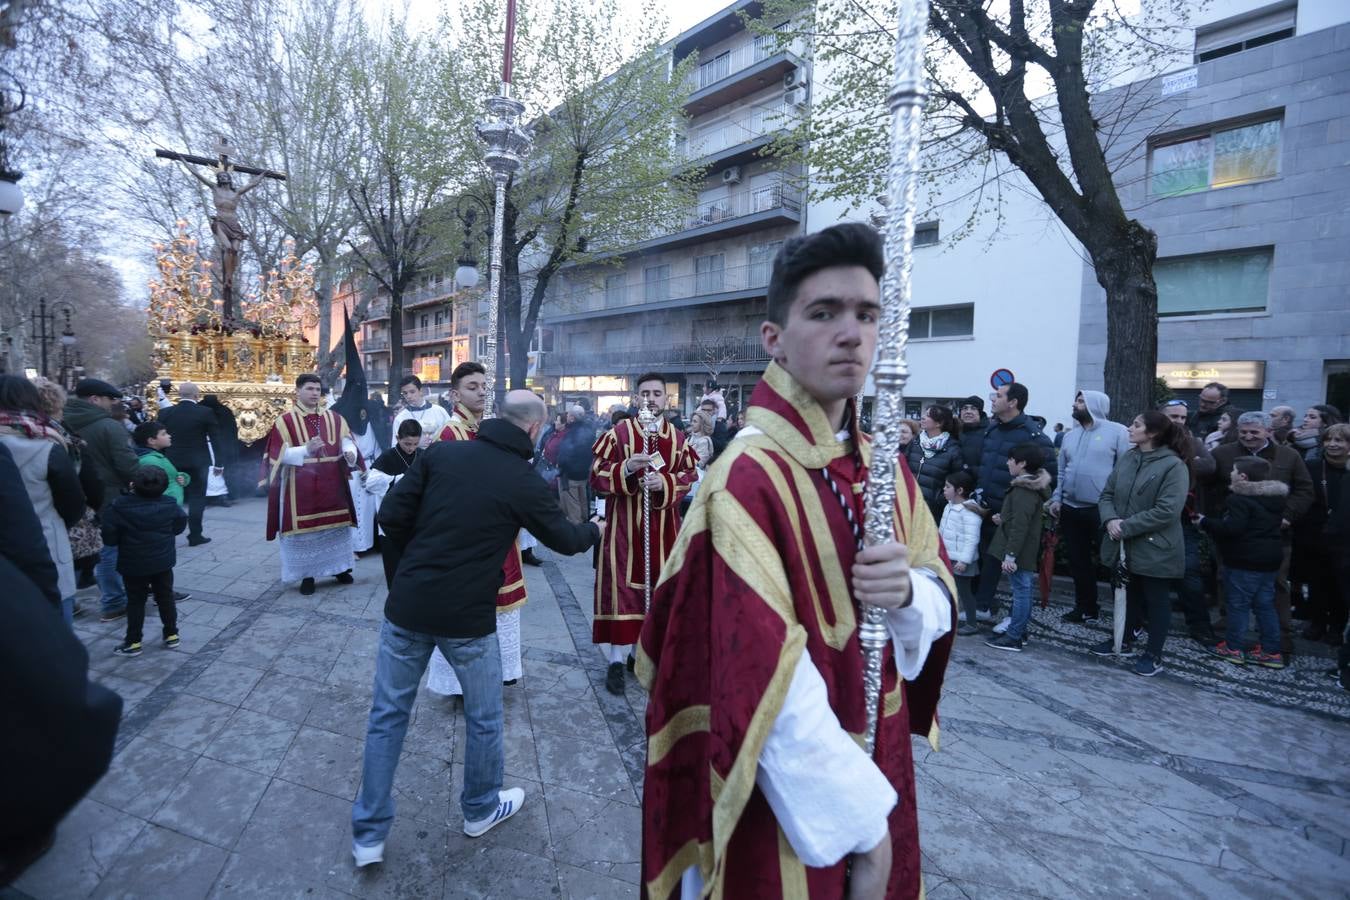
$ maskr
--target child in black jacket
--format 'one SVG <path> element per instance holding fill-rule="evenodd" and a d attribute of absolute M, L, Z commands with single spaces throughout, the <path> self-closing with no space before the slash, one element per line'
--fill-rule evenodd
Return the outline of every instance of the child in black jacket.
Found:
<path fill-rule="evenodd" d="M 122 577 L 127 595 L 127 628 L 125 641 L 114 649 L 115 655 L 140 656 L 146 601 L 152 592 L 159 611 L 165 647 L 176 647 L 179 642 L 173 593 L 173 568 L 176 561 L 175 536 L 183 532 L 187 524 L 187 515 L 173 499 L 165 495 L 169 480 L 163 468 L 143 464 L 132 474 L 133 493 L 119 497 L 102 512 L 102 534 L 105 545 L 119 547 L 117 570 Z"/>
<path fill-rule="evenodd" d="M 1231 475 L 1231 490 L 1222 519 L 1195 516 L 1195 523 L 1214 536 L 1219 545 L 1223 562 L 1227 626 L 1226 639 L 1210 649 L 1211 653 L 1236 664 L 1250 663 L 1277 670 L 1286 664 L 1280 652 L 1280 627 L 1274 601 L 1276 576 L 1282 562 L 1283 553 L 1281 525 L 1289 490 L 1287 484 L 1269 479 L 1271 467 L 1268 461 L 1255 455 L 1235 459 Z M 1261 642 L 1249 652 L 1244 652 L 1245 636 L 1251 614 L 1255 613 Z"/>

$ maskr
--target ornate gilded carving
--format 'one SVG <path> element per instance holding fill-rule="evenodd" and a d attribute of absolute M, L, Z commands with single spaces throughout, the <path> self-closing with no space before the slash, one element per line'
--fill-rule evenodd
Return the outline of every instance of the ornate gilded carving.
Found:
<path fill-rule="evenodd" d="M 188 234 L 185 221 L 178 222 L 178 235 L 168 244 L 155 244 L 159 277 L 149 283 L 148 331 L 153 339 L 157 379 L 197 382 L 203 394 L 215 394 L 236 416 L 240 440 L 249 444 L 266 436 L 275 417 L 290 407 L 295 377 L 316 369 L 316 352 L 303 338 L 303 330 L 318 323 L 313 268 L 294 256 L 294 243 L 287 240 L 286 255 L 276 268 L 258 277 L 258 289 L 241 303 L 240 320 L 223 319 L 220 299 L 212 296 L 211 262 L 199 258 L 196 240 Z M 145 386 L 149 409 L 157 409 L 157 382 Z"/>

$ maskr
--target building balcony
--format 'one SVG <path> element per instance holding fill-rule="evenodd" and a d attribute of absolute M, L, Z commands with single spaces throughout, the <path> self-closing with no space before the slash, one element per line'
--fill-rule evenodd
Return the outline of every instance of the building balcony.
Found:
<path fill-rule="evenodd" d="M 652 238 L 626 248 L 622 253 L 626 255 L 657 249 L 669 249 L 764 229 L 772 226 L 800 224 L 803 208 L 802 193 L 781 180 L 758 187 L 738 190 L 730 196 L 700 203 L 687 214 L 657 228 Z"/>
<path fill-rule="evenodd" d="M 383 298 L 371 302 L 368 308 L 368 315 L 366 321 L 373 321 L 388 320 L 390 317 L 390 303 L 388 298 Z"/>
<path fill-rule="evenodd" d="M 550 291 L 545 304 L 550 312 L 543 317 L 551 324 L 658 310 L 727 302 L 764 296 L 771 269 L 771 262 L 757 263 L 623 285 L 597 285 L 566 291 Z"/>
<path fill-rule="evenodd" d="M 693 342 L 611 348 L 595 351 L 565 350 L 541 353 L 537 371 L 542 375 L 606 375 L 635 374 L 653 369 L 673 371 L 758 371 L 768 366 L 769 358 L 758 337 L 726 337 L 710 342 Z"/>
<path fill-rule="evenodd" d="M 388 352 L 390 346 L 390 342 L 388 336 L 367 338 L 362 341 L 360 348 L 361 352 L 366 353 L 371 353 Z"/>
<path fill-rule="evenodd" d="M 403 333 L 403 346 L 413 346 L 448 342 L 456 338 L 467 337 L 468 333 L 466 325 L 462 322 L 457 329 L 454 323 L 447 322 L 437 325 L 433 325 L 422 328 L 407 329 Z"/>
<path fill-rule="evenodd" d="M 748 162 L 760 156 L 775 137 L 795 127 L 800 119 L 798 107 L 781 102 L 771 105 L 754 107 L 741 116 L 711 128 L 692 128 L 679 148 L 685 158 L 693 167 L 716 169 Z"/>
<path fill-rule="evenodd" d="M 741 99 L 776 83 L 780 84 L 787 73 L 804 66 L 803 60 L 793 52 L 779 48 L 777 40 L 770 36 L 755 36 L 744 43 L 704 59 L 689 75 L 686 83 L 691 92 L 684 105 L 685 111 L 693 117 Z"/>
<path fill-rule="evenodd" d="M 414 290 L 405 291 L 403 298 L 403 308 L 406 310 L 450 302 L 455 292 L 453 279 L 433 283 Z"/>

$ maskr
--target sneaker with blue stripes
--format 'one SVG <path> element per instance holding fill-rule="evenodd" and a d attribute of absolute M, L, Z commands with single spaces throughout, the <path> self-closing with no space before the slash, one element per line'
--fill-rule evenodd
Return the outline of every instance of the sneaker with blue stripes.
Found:
<path fill-rule="evenodd" d="M 465 821 L 463 831 L 468 837 L 478 837 L 484 834 L 519 811 L 523 805 L 525 794 L 522 788 L 512 788 L 499 791 L 499 802 L 493 814 L 484 819 L 475 822 Z"/>

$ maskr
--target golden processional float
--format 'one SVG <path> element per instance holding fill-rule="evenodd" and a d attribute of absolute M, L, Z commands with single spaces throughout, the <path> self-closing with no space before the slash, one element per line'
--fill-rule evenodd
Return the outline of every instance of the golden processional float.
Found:
<path fill-rule="evenodd" d="M 216 294 L 211 261 L 200 259 L 197 240 L 188 234 L 186 222 L 179 220 L 177 234 L 169 244 L 154 243 L 159 278 L 149 282 L 148 328 L 158 380 L 146 385 L 147 409 L 157 410 L 158 388 L 164 379 L 171 381 L 170 399 L 176 399 L 177 385 L 183 382 L 197 383 L 203 395 L 213 394 L 235 414 L 240 442 L 250 444 L 266 437 L 276 416 L 285 412 L 293 402 L 295 377 L 316 370 L 316 353 L 303 334 L 317 325 L 318 313 L 313 266 L 301 263 L 294 253 L 294 241 L 287 239 L 284 257 L 275 268 L 258 276 L 256 288 L 241 302 L 237 318 L 229 320 L 222 314 L 223 302 Z"/>

